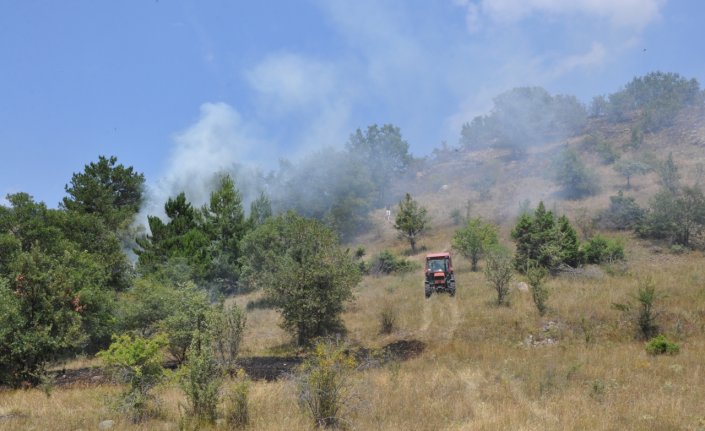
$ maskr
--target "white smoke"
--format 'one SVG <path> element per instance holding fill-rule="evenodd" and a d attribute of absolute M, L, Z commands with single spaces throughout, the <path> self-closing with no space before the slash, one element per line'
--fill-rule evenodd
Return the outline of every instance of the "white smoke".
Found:
<path fill-rule="evenodd" d="M 174 145 L 164 173 L 161 178 L 147 187 L 146 198 L 137 220 L 145 226 L 147 215 L 164 216 L 163 206 L 167 199 L 185 191 L 188 200 L 195 206 L 200 206 L 206 203 L 212 189 L 214 175 L 220 172 L 232 172 L 236 170 L 255 170 L 254 166 L 247 164 L 259 159 L 267 152 L 268 145 L 254 137 L 254 132 L 242 119 L 239 113 L 226 103 L 203 103 L 200 108 L 200 117 L 196 123 L 174 136 Z"/>

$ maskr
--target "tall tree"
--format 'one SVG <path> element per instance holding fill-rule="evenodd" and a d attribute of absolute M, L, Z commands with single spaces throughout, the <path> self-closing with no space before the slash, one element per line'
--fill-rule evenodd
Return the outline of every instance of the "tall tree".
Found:
<path fill-rule="evenodd" d="M 237 281 L 238 275 L 239 242 L 245 234 L 248 226 L 244 214 L 241 196 L 232 178 L 228 175 L 224 175 L 220 179 L 219 187 L 211 193 L 209 204 L 202 209 L 203 217 L 203 229 L 210 242 L 209 248 L 210 260 L 205 276 L 207 281 L 216 284 L 221 291 L 234 289 Z"/>
<path fill-rule="evenodd" d="M 139 210 L 142 200 L 143 187 L 145 180 L 143 174 L 134 171 L 133 167 L 126 167 L 121 164 L 117 164 L 117 158 L 113 156 L 109 157 L 99 156 L 99 160 L 86 165 L 83 173 L 74 173 L 70 182 L 64 187 L 69 196 L 63 198 L 62 204 L 67 210 L 98 215 L 110 229 L 114 231 L 130 222 L 132 218 Z"/>
<path fill-rule="evenodd" d="M 413 253 L 416 253 L 416 243 L 418 238 L 425 230 L 429 221 L 426 208 L 419 205 L 417 201 L 413 199 L 409 193 L 406 193 L 405 198 L 399 202 L 399 210 L 397 214 L 394 227 L 399 231 L 399 236 L 409 241 Z"/>
<path fill-rule="evenodd" d="M 379 205 L 384 204 L 385 193 L 392 177 L 402 173 L 407 169 L 412 158 L 409 152 L 409 144 L 403 139 L 399 128 L 391 124 L 385 124 L 381 128 L 376 124 L 372 124 L 364 132 L 359 129 L 351 135 L 347 144 L 347 150 L 352 157 L 358 159 L 369 171 L 369 176 L 377 190 L 377 197 L 375 204 Z"/>

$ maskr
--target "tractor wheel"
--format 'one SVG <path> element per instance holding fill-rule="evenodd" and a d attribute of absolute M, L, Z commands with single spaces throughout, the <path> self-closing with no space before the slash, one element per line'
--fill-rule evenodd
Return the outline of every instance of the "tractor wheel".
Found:
<path fill-rule="evenodd" d="M 432 294 L 432 289 L 430 285 L 429 284 L 425 284 L 425 298 L 429 298 Z"/>
<path fill-rule="evenodd" d="M 451 297 L 454 297 L 456 292 L 456 290 L 455 281 L 451 281 L 450 284 L 449 289 L 449 293 Z"/>

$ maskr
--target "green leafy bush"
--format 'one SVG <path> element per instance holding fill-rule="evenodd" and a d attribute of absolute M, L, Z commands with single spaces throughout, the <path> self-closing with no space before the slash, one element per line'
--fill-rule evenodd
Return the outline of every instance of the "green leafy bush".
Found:
<path fill-rule="evenodd" d="M 608 263 L 612 263 L 616 261 L 624 259 L 624 245 L 619 239 L 613 238 L 605 238 L 600 235 L 596 235 L 588 240 L 583 246 L 582 250 L 584 258 L 587 263 L 597 264 Z"/>
<path fill-rule="evenodd" d="M 645 347 L 647 352 L 652 355 L 668 354 L 671 355 L 677 354 L 681 348 L 677 344 L 668 340 L 665 336 L 661 334 L 653 338 L 647 342 Z"/>
<path fill-rule="evenodd" d="M 162 366 L 163 356 L 163 349 L 167 343 L 166 336 L 158 335 L 150 339 L 137 336 L 122 335 L 114 337 L 113 341 L 107 349 L 96 354 L 121 382 L 129 384 L 127 390 L 119 397 L 117 405 L 118 410 L 126 414 L 134 422 L 140 422 L 158 413 L 158 404 L 156 398 L 152 393 L 152 389 L 164 379 L 164 370 Z"/>
<path fill-rule="evenodd" d="M 395 256 L 390 250 L 384 250 L 374 257 L 368 265 L 369 269 L 369 273 L 374 275 L 387 274 L 398 272 L 408 272 L 414 269 L 414 265 L 410 260 Z"/>

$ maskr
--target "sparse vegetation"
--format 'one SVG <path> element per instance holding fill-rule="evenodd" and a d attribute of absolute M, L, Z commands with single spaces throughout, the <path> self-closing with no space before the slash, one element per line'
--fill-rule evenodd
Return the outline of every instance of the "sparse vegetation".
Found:
<path fill-rule="evenodd" d="M 540 315 L 543 316 L 547 310 L 547 302 L 549 294 L 545 281 L 548 276 L 548 272 L 544 267 L 532 266 L 527 270 L 526 275 L 531 292 L 533 301 Z"/>
<path fill-rule="evenodd" d="M 496 301 L 496 305 L 506 305 L 508 296 L 510 291 L 510 282 L 513 277 L 514 268 L 513 267 L 511 257 L 507 251 L 497 246 L 488 253 L 484 274 L 489 286 L 495 290 L 497 296 Z"/>
<path fill-rule="evenodd" d="M 346 414 L 345 408 L 351 408 L 351 384 L 350 380 L 351 372 L 356 366 L 356 360 L 348 354 L 343 346 L 331 342 L 321 341 L 315 347 L 311 356 L 301 365 L 297 378 L 300 404 L 311 416 L 316 427 L 339 428 L 345 426 Z"/>

